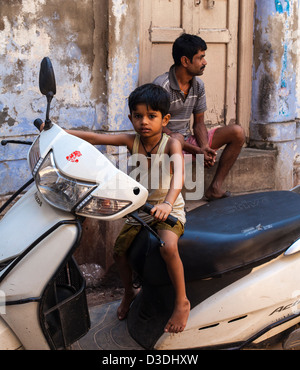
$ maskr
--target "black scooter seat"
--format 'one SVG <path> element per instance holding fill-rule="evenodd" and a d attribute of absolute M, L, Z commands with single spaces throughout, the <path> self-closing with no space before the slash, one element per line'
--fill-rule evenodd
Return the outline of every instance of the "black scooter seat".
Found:
<path fill-rule="evenodd" d="M 258 193 L 228 198 L 212 202 L 197 208 L 187 214 L 186 230 L 179 243 L 179 249 L 187 280 L 212 277 L 232 270 L 262 263 L 277 256 L 287 249 L 290 245 L 300 237 L 300 195 L 289 191 L 276 191 L 270 192 Z"/>
<path fill-rule="evenodd" d="M 261 264 L 278 256 L 300 237 L 300 195 L 289 191 L 276 191 L 251 194 L 218 200 L 199 207 L 187 213 L 187 221 L 184 234 L 179 241 L 179 251 L 184 267 L 185 281 L 192 281 L 219 276 L 225 273 L 239 270 L 245 270 Z M 143 228 L 140 236 L 135 239 L 129 251 L 129 258 L 133 267 L 143 279 L 153 285 L 162 285 L 170 283 L 165 264 L 160 255 L 158 242 L 154 236 Z"/>

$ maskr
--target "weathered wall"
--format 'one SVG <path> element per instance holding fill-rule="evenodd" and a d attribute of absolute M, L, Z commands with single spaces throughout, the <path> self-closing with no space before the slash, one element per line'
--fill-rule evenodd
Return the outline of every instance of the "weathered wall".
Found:
<path fill-rule="evenodd" d="M 139 0 L 109 0 L 109 40 L 108 38 L 109 47 L 108 66 L 109 70 L 108 93 L 108 98 L 109 114 L 107 123 L 109 130 L 116 131 L 132 130 L 132 126 L 125 112 L 128 112 L 127 105 L 127 98 L 132 91 L 138 84 L 139 64 Z"/>
<path fill-rule="evenodd" d="M 107 107 L 107 120 L 100 124 L 103 131 L 111 131 L 115 132 L 132 130 L 133 128 L 128 118 L 128 96 L 138 84 L 139 68 L 139 12 L 140 4 L 139 0 L 108 0 L 109 23 L 108 26 L 108 49 L 107 72 L 107 94 L 108 98 Z M 105 151 L 110 154 L 116 154 L 123 150 L 115 147 L 106 147 Z"/>
<path fill-rule="evenodd" d="M 106 120 L 107 89 L 106 84 L 107 36 L 107 0 L 89 0 L 76 1 L 71 0 L 0 0 L 0 87 L 1 91 L 0 100 L 0 138 L 36 135 L 36 130 L 32 123 L 35 118 L 40 117 L 44 118 L 45 105 L 45 98 L 40 94 L 38 86 L 38 78 L 40 62 L 44 56 L 50 56 L 56 73 L 57 93 L 52 105 L 51 117 L 54 122 L 58 121 L 64 127 L 87 127 L 95 129 L 101 128 L 99 123 Z M 4 194 L 12 191 L 19 187 L 29 175 L 25 161 L 27 149 L 10 145 L 4 148 L 0 148 L 0 193 Z"/>
<path fill-rule="evenodd" d="M 298 112 L 297 81 L 298 51 L 296 46 L 298 42 L 298 27 L 299 5 L 298 0 L 256 0 L 254 19 L 254 52 L 252 106 L 252 116 L 250 128 L 251 145 L 261 148 L 274 148 L 278 151 L 276 170 L 276 189 L 290 189 L 294 184 L 294 175 L 293 170 L 294 160 L 298 153 L 297 142 L 297 116 Z"/>
<path fill-rule="evenodd" d="M 255 8 L 254 56 L 254 78 L 253 82 L 254 92 L 252 102 L 253 110 L 252 120 L 259 122 L 283 122 L 295 119 L 296 109 L 296 96 L 295 92 L 296 80 L 295 68 L 297 64 L 297 51 L 294 47 L 294 44 L 297 39 L 298 23 L 297 19 L 298 1 L 290 0 L 269 0 L 265 1 L 257 0 Z"/>
<path fill-rule="evenodd" d="M 32 123 L 35 118 L 44 116 L 46 104 L 45 98 L 39 93 L 38 80 L 40 62 L 44 56 L 50 56 L 55 71 L 57 86 L 57 93 L 52 104 L 51 119 L 66 128 L 77 128 L 107 131 L 132 130 L 131 125 L 127 117 L 128 113 L 126 98 L 138 82 L 139 57 L 138 52 L 139 32 L 139 0 L 0 0 L 0 138 L 31 137 L 36 135 L 36 130 Z M 30 175 L 25 160 L 28 147 L 8 145 L 0 148 L 0 196 L 14 191 L 25 182 Z M 113 148 L 108 148 L 109 152 L 114 152 Z"/>

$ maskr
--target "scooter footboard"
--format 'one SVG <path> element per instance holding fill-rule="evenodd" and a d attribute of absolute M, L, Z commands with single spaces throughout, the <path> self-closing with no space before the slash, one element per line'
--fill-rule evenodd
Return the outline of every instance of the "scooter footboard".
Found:
<path fill-rule="evenodd" d="M 90 321 L 85 291 L 85 281 L 74 259 L 72 257 L 68 262 L 48 285 L 44 293 L 40 307 L 40 321 L 42 329 L 51 349 L 65 349 L 81 337 L 87 333 L 90 327 Z"/>

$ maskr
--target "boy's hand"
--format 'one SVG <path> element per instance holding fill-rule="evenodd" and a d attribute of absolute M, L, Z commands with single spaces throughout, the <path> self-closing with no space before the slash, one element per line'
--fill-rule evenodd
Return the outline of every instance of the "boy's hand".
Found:
<path fill-rule="evenodd" d="M 151 214 L 156 220 L 161 221 L 165 221 L 169 215 L 172 209 L 170 205 L 166 203 L 162 203 L 155 205 L 151 210 Z"/>

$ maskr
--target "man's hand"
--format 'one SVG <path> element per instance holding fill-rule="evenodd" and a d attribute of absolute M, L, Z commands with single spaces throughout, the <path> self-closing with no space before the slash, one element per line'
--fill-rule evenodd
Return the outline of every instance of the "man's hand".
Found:
<path fill-rule="evenodd" d="M 203 149 L 204 159 L 204 163 L 205 167 L 209 168 L 214 166 L 216 159 L 217 152 L 209 147 L 208 146 Z"/>
<path fill-rule="evenodd" d="M 202 148 L 197 146 L 193 146 L 193 154 L 203 154 L 204 156 L 204 166 L 207 168 L 213 167 L 215 163 L 216 157 L 217 154 L 215 150 L 211 149 L 209 146 Z M 192 145 L 191 143 L 190 145 Z"/>

